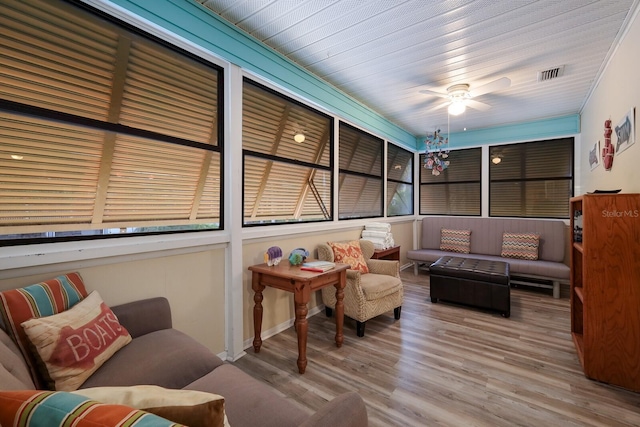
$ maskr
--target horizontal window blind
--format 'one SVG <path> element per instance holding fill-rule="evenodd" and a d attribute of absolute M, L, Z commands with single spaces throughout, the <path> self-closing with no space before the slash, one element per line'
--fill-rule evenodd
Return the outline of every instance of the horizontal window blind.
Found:
<path fill-rule="evenodd" d="M 113 22 L 98 17 L 69 3 L 53 1 L 3 2 L 0 6 L 0 22 L 3 26 L 0 47 L 3 65 L 0 69 L 0 115 L 3 138 L 0 144 L 0 239 L 51 238 L 90 234 L 153 232 L 221 227 L 222 163 L 220 141 L 221 70 L 124 28 Z"/>
<path fill-rule="evenodd" d="M 547 218 L 569 218 L 569 200 L 573 192 L 573 159 L 574 141 L 572 137 L 563 139 L 540 141 L 489 147 L 490 198 L 489 207 L 491 216 L 501 216 Z"/>
<path fill-rule="evenodd" d="M 450 163 L 448 168 L 443 171 L 438 175 L 433 175 L 431 170 L 425 167 L 425 154 L 420 154 L 420 215 L 481 215 L 481 148 L 476 148 L 459 150 L 450 150 L 447 159 Z"/>
<path fill-rule="evenodd" d="M 383 140 L 351 126 L 341 122 L 339 126 L 339 163 L 340 167 L 339 188 L 339 202 L 338 207 L 340 219 L 382 216 L 383 212 L 382 206 L 383 188 Z"/>
<path fill-rule="evenodd" d="M 412 215 L 414 211 L 413 206 L 413 172 L 414 154 L 409 151 L 392 144 L 387 144 L 387 216 Z"/>
<path fill-rule="evenodd" d="M 333 122 L 331 118 L 283 95 L 249 80 L 245 79 L 243 86 L 243 118 L 244 198 L 243 221 L 244 226 L 278 223 L 329 220 L 332 216 L 332 166 L 331 147 Z M 304 135 L 304 141 L 298 142 L 293 139 L 296 134 Z"/>
<path fill-rule="evenodd" d="M 381 193 L 382 179 L 361 177 L 361 176 L 351 175 L 340 173 L 340 182 L 339 215 L 340 219 L 374 217 L 382 215 L 381 208 Z"/>

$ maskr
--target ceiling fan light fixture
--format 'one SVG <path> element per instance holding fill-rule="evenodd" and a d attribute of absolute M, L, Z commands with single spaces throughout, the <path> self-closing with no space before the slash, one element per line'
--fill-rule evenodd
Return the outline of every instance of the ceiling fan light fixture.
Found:
<path fill-rule="evenodd" d="M 458 100 L 454 99 L 449 106 L 448 109 L 449 114 L 456 116 L 461 114 L 465 112 L 466 108 L 466 106 L 464 100 Z"/>

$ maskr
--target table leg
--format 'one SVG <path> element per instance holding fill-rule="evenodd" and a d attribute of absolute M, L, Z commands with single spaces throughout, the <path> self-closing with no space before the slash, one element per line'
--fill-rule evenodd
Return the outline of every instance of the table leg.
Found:
<path fill-rule="evenodd" d="M 336 290 L 335 319 L 336 323 L 336 331 L 335 340 L 338 348 L 342 346 L 344 339 L 343 333 L 344 313 L 344 287 L 346 283 L 346 270 L 343 270 L 340 274 L 340 278 L 338 282 L 335 286 Z"/>
<path fill-rule="evenodd" d="M 297 364 L 300 374 L 304 374 L 307 364 L 306 351 L 308 328 L 308 322 L 307 318 L 308 310 L 308 303 L 310 296 L 310 285 L 307 283 L 298 283 L 295 284 L 294 298 L 296 319 L 295 322 L 295 326 L 297 334 L 298 346 L 298 354 Z"/>
<path fill-rule="evenodd" d="M 252 277 L 252 288 L 255 292 L 254 297 L 254 303 L 255 303 L 253 311 L 254 323 L 254 332 L 255 334 L 253 342 L 254 350 L 257 354 L 260 350 L 262 342 L 261 337 L 261 332 L 263 313 L 262 300 L 263 302 L 263 291 L 266 287 L 260 283 L 261 274 L 253 272 Z"/>

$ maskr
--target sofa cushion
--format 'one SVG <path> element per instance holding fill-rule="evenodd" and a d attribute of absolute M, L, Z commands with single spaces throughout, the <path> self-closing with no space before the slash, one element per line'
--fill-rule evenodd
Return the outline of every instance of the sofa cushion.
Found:
<path fill-rule="evenodd" d="M 175 329 L 164 329 L 159 331 L 149 333 L 134 339 L 130 343 L 115 354 L 107 361 L 90 377 L 82 384 L 81 388 L 108 386 L 129 386 L 143 384 L 155 385 L 167 388 L 179 389 L 208 373 L 224 362 L 207 348 L 189 336 Z"/>
<path fill-rule="evenodd" d="M 101 387 L 91 388 L 75 391 L 74 393 L 102 403 L 124 405 L 149 412 L 174 422 L 194 427 L 229 427 L 224 411 L 224 397 L 215 394 L 192 390 L 176 390 L 147 385 L 126 387 Z"/>
<path fill-rule="evenodd" d="M 12 391 L 0 391 L 0 425 L 12 426 L 46 427 L 62 425 L 72 425 L 76 427 L 106 427 L 131 425 L 142 425 L 146 427 L 171 427 L 179 425 L 155 415 L 123 405 L 115 405 L 99 403 L 85 397 L 66 392 L 43 391 L 33 390 L 14 390 Z"/>
<path fill-rule="evenodd" d="M 359 240 L 354 240 L 346 243 L 340 242 L 329 242 L 334 254 L 334 258 L 335 262 L 349 264 L 353 270 L 359 271 L 362 273 L 367 273 L 369 272 L 367 264 L 362 252 Z"/>
<path fill-rule="evenodd" d="M 530 260 L 537 260 L 538 256 L 539 234 L 535 233 L 520 233 L 504 232 L 503 235 L 501 256 L 507 258 L 512 258 Z"/>
<path fill-rule="evenodd" d="M 17 389 L 35 389 L 35 385 L 32 380 L 30 375 L 29 368 L 16 345 L 2 329 L 0 329 L 0 389 L 6 390 Z"/>
<path fill-rule="evenodd" d="M 293 402 L 274 393 L 273 389 L 253 378 L 236 367 L 229 364 L 223 364 L 212 372 L 188 385 L 186 389 L 202 391 L 219 394 L 225 397 L 225 411 L 231 426 L 238 425 L 269 427 L 297 427 L 310 416 Z"/>
<path fill-rule="evenodd" d="M 393 276 L 378 274 L 361 275 L 361 286 L 364 296 L 367 301 L 372 301 L 380 299 L 399 291 L 403 286 L 401 280 L 398 278 Z"/>
<path fill-rule="evenodd" d="M 440 250 L 445 251 L 449 251 L 459 253 L 469 253 L 471 244 L 470 240 L 471 230 L 466 230 L 448 229 L 444 228 L 441 229 Z"/>
<path fill-rule="evenodd" d="M 50 389 L 68 391 L 75 390 L 107 360 L 120 349 L 130 342 L 131 338 L 127 330 L 121 326 L 113 313 L 102 300 L 98 292 L 94 291 L 88 297 L 64 312 L 54 315 L 31 319 L 21 324 L 25 332 L 44 365 L 45 371 L 42 376 L 51 379 Z"/>
<path fill-rule="evenodd" d="M 85 298 L 87 294 L 83 281 L 78 273 L 71 273 L 50 280 L 18 289 L 7 290 L 0 293 L 0 310 L 5 330 L 17 345 L 29 367 L 33 379 L 39 387 L 43 387 L 44 383 L 39 376 L 36 360 L 29 347 L 29 341 L 21 325 L 24 321 L 34 318 L 61 313 Z"/>

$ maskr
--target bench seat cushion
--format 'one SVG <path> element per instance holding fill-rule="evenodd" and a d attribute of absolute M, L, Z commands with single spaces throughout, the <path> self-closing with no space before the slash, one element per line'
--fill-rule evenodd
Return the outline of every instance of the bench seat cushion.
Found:
<path fill-rule="evenodd" d="M 536 261 L 509 258 L 505 258 L 498 256 L 471 253 L 469 254 L 464 254 L 464 258 L 478 259 L 507 262 L 510 268 L 510 272 L 511 276 L 524 275 L 542 277 L 548 277 L 560 280 L 569 280 L 570 268 L 566 265 L 559 262 L 540 260 L 534 260 Z M 453 252 L 447 252 L 436 249 L 420 249 L 418 250 L 412 250 L 407 252 L 407 257 L 412 260 L 430 264 L 436 261 L 443 256 L 460 256 L 461 254 Z"/>

